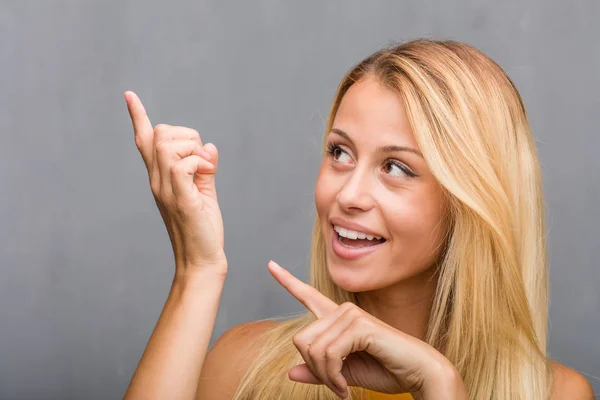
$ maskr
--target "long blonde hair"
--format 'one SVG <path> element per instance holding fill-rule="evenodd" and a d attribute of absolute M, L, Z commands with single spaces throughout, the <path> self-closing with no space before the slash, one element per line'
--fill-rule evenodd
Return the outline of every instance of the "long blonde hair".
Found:
<path fill-rule="evenodd" d="M 443 353 L 458 369 L 472 399 L 549 399 L 552 383 L 551 365 L 547 355 L 548 277 L 543 197 L 541 175 L 535 144 L 520 95 L 507 75 L 493 60 L 469 45 L 460 42 L 420 39 L 387 47 L 366 58 L 346 73 L 337 89 L 327 124 L 328 133 L 344 94 L 351 85 L 367 76 L 376 76 L 385 87 L 396 92 L 403 101 L 416 139 L 428 166 L 449 198 L 450 231 L 439 267 L 440 274 L 428 325 L 425 341 Z M 291 341 L 297 332 L 316 319 L 310 312 L 280 321 L 261 340 L 265 343 L 238 387 L 234 400 L 338 399 L 326 386 L 296 383 L 287 377 L 288 369 L 304 361 Z M 324 241 L 317 216 L 313 231 L 310 268 L 310 284 L 337 303 L 357 302 L 356 295 L 335 285 L 327 273 Z M 350 387 L 352 399 L 366 398 L 363 388 Z"/>

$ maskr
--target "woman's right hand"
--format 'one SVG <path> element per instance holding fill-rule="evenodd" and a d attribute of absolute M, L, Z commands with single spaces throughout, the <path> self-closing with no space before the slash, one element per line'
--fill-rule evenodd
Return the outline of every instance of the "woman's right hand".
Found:
<path fill-rule="evenodd" d="M 224 238 L 222 217 L 218 203 L 215 185 L 215 175 L 218 164 L 218 150 L 211 142 L 203 145 L 198 132 L 190 128 L 160 124 L 153 128 L 142 103 L 135 93 L 126 91 L 125 98 L 133 125 L 136 146 L 140 152 L 148 172 L 151 190 L 167 229 L 174 252 L 176 268 L 176 277 L 186 278 L 208 270 L 225 275 L 227 271 L 227 262 L 224 251 Z"/>

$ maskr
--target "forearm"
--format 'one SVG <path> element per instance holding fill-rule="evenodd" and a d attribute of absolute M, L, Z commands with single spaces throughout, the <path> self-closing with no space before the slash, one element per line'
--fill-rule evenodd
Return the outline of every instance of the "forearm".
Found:
<path fill-rule="evenodd" d="M 207 351 L 215 321 L 226 274 L 218 274 L 210 271 L 190 279 L 175 278 L 165 305 L 125 395 L 124 399 L 163 399 L 168 398 L 191 399 L 195 397 L 201 370 Z"/>

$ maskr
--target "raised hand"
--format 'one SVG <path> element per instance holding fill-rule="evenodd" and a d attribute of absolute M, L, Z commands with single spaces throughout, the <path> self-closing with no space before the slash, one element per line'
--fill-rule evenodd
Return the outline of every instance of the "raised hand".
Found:
<path fill-rule="evenodd" d="M 199 134 L 196 130 L 184 127 L 159 124 L 153 128 L 142 103 L 135 93 L 126 91 L 125 98 L 133 125 L 136 145 L 141 154 L 149 175 L 150 187 L 169 234 L 175 257 L 176 274 L 183 277 L 208 269 L 220 273 L 226 273 L 227 263 L 223 248 L 224 244 L 223 223 L 215 187 L 215 175 L 218 164 L 218 149 L 211 143 L 203 145 Z"/>
<path fill-rule="evenodd" d="M 335 393 L 344 398 L 348 396 L 347 386 L 358 386 L 376 391 L 390 394 L 411 392 L 417 398 L 466 399 L 466 390 L 460 377 L 451 362 L 430 345 L 412 336 L 397 330 L 371 315 L 353 303 L 348 302 L 338 305 L 311 286 L 297 279 L 286 270 L 272 261 L 269 264 L 269 271 L 280 284 L 318 318 L 294 336 L 294 344 L 301 354 L 305 362 L 290 369 L 288 378 L 298 382 L 314 384 L 325 384 Z"/>

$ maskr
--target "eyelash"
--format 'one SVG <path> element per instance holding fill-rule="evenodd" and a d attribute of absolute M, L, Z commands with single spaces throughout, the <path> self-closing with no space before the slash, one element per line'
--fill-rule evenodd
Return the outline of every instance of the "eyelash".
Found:
<path fill-rule="evenodd" d="M 413 178 L 417 176 L 404 165 L 397 161 L 392 159 L 388 159 L 385 163 L 391 163 L 395 165 L 403 171 L 409 178 Z M 333 157 L 336 150 L 339 150 L 347 154 L 348 153 L 344 150 L 338 145 L 334 143 L 330 142 L 327 145 L 327 151 L 326 149 L 327 154 L 328 154 Z"/>

